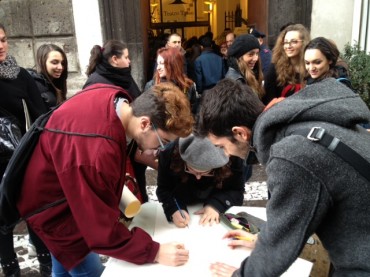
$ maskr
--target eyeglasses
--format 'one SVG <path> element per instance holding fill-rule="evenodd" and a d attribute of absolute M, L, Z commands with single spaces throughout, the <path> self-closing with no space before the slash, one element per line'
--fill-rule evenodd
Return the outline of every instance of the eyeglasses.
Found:
<path fill-rule="evenodd" d="M 289 41 L 284 41 L 283 44 L 285 46 L 292 46 L 292 45 L 294 46 L 298 44 L 298 42 L 302 42 L 304 40 L 290 40 L 292 41 L 287 42 Z"/>
<path fill-rule="evenodd" d="M 214 175 L 214 170 L 212 169 L 208 171 L 202 172 L 198 172 L 191 168 L 190 169 L 186 163 L 185 162 L 184 170 L 185 172 L 196 176 L 197 177 L 213 177 Z"/>
<path fill-rule="evenodd" d="M 162 151 L 166 148 L 165 147 L 164 143 L 163 143 L 161 138 L 160 137 L 158 132 L 153 122 L 152 124 L 153 128 L 155 132 L 160 145 L 158 148 L 158 150 Z"/>

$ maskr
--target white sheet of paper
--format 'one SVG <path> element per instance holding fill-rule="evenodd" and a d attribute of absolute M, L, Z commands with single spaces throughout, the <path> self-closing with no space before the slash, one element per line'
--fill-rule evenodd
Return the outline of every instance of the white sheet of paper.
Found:
<path fill-rule="evenodd" d="M 168 223 L 163 212 L 161 205 L 156 203 L 147 203 L 142 206 L 140 214 L 135 217 L 129 228 L 137 226 L 142 228 L 152 235 L 154 240 L 162 243 L 174 241 L 184 243 L 186 248 L 190 250 L 189 260 L 187 264 L 177 267 L 173 267 L 156 264 L 137 265 L 123 261 L 111 258 L 106 265 L 106 269 L 103 273 L 102 277 L 126 275 L 127 276 L 159 276 L 164 277 L 168 276 L 185 277 L 192 276 L 196 277 L 200 276 L 203 277 L 212 276 L 209 267 L 212 262 L 220 261 L 238 267 L 243 260 L 250 254 L 250 251 L 245 249 L 230 249 L 227 245 L 227 239 L 221 239 L 228 229 L 222 224 L 218 224 L 211 226 L 202 226 L 198 224 L 200 217 L 192 213 L 201 207 L 199 206 L 189 207 L 191 221 L 188 228 L 178 228 L 173 224 Z M 309 276 L 312 267 L 312 263 L 298 258 L 296 261 L 283 276 L 286 277 Z M 242 211 L 246 211 L 263 219 L 263 213 L 265 216 L 265 208 L 234 207 L 230 212 Z"/>

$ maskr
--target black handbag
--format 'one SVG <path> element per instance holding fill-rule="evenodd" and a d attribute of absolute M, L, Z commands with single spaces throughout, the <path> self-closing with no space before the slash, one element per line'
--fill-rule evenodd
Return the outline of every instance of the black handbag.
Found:
<path fill-rule="evenodd" d="M 15 149 L 19 144 L 22 137 L 22 133 L 21 131 L 20 124 L 16 117 L 14 116 L 6 110 L 0 107 L 0 162 L 5 163 L 9 161 Z M 26 130 L 28 130 L 30 123 L 30 117 L 28 111 L 27 106 L 23 98 L 22 101 L 25 117 L 26 126 Z"/>
<path fill-rule="evenodd" d="M 0 108 L 1 117 L 0 118 L 0 162 L 4 163 L 9 161 L 15 149 L 18 145 L 22 135 L 18 120 L 12 115 L 5 110 Z"/>

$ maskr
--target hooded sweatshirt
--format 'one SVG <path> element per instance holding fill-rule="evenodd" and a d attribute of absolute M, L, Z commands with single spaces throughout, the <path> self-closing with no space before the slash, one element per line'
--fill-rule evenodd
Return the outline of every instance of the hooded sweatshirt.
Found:
<path fill-rule="evenodd" d="M 344 85 L 334 79 L 330 78 L 309 86 L 292 96 L 277 104 L 262 114 L 256 122 L 253 139 L 259 161 L 265 165 L 268 177 L 267 184 L 271 196 L 267 205 L 267 222 L 260 232 L 256 246 L 249 258 L 243 261 L 240 269 L 235 272 L 232 276 L 278 276 L 285 272 L 300 254 L 307 240 L 315 232 L 327 250 L 335 269 L 334 276 L 370 276 L 370 182 L 361 175 L 348 163 L 325 147 L 297 134 L 293 134 L 294 130 L 318 126 L 324 128 L 331 135 L 338 138 L 357 152 L 370 162 L 370 136 L 368 132 L 356 129 L 356 124 L 370 121 L 370 111 L 360 97 Z"/>

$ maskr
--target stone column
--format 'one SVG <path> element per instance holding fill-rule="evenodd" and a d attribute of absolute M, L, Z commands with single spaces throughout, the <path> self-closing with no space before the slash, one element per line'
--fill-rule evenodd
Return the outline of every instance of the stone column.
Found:
<path fill-rule="evenodd" d="M 104 41 L 111 39 L 117 39 L 123 41 L 128 45 L 129 55 L 131 62 L 132 70 L 132 74 L 140 89 L 144 87 L 146 80 L 146 63 L 148 50 L 147 37 L 147 30 L 149 23 L 149 1 L 143 0 L 99 0 L 99 4 L 100 8 L 103 36 Z"/>

